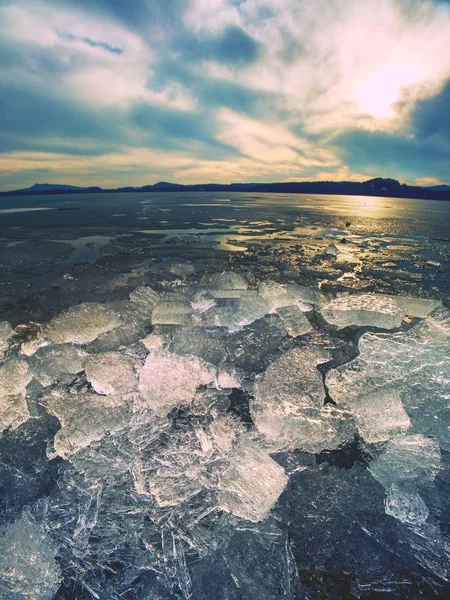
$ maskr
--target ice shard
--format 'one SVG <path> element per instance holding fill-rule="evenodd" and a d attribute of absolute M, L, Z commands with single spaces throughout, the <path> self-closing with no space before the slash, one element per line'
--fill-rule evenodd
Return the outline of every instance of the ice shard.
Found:
<path fill-rule="evenodd" d="M 316 367 L 329 359 L 328 351 L 316 345 L 312 344 L 303 348 L 293 349 L 271 364 L 264 373 L 256 377 L 254 395 L 250 403 L 251 416 L 258 429 L 266 438 L 272 450 L 299 449 L 308 452 L 319 452 L 325 449 L 332 450 L 353 439 L 355 432 L 355 425 L 349 411 L 324 404 L 326 395 L 322 376 Z"/>
<path fill-rule="evenodd" d="M 408 330 L 392 334 L 380 334 L 366 333 L 359 340 L 359 357 L 327 373 L 326 382 L 330 395 L 339 406 L 357 406 L 366 402 L 363 398 L 374 393 L 378 403 L 383 397 L 386 402 L 394 390 L 399 397 L 411 421 L 411 432 L 433 436 L 437 436 L 443 448 L 450 449 L 448 430 L 450 423 L 450 416 L 448 410 L 448 390 L 450 383 L 450 356 L 447 327 L 450 321 L 448 309 L 437 308 L 423 321 Z M 386 414 L 384 418 L 387 423 L 392 415 Z M 397 417 L 402 417 L 398 411 L 399 406 L 397 401 Z"/>
<path fill-rule="evenodd" d="M 185 301 L 165 301 L 157 304 L 154 308 L 152 314 L 152 324 L 173 325 L 183 325 L 188 321 L 192 311 L 191 305 Z"/>
<path fill-rule="evenodd" d="M 56 391 L 46 397 L 46 405 L 49 412 L 58 418 L 61 424 L 61 428 L 55 436 L 54 443 L 55 454 L 67 459 L 96 441 L 100 440 L 108 433 L 121 431 L 128 423 L 131 417 L 129 399 L 118 396 L 107 396 L 84 392 L 78 392 L 72 393 Z"/>
<path fill-rule="evenodd" d="M 79 348 L 71 344 L 60 344 L 55 346 L 46 346 L 38 350 L 29 360 L 30 367 L 34 377 L 45 387 L 50 385 L 64 375 L 74 375 L 82 371 L 85 359 L 89 355 Z"/>
<path fill-rule="evenodd" d="M 5 321 L 0 321 L 0 360 L 2 359 L 6 352 L 9 346 L 9 340 L 13 334 L 13 330 L 9 322 Z"/>
<path fill-rule="evenodd" d="M 209 384 L 214 380 L 215 372 L 213 367 L 196 357 L 184 357 L 169 353 L 155 352 L 148 356 L 140 371 L 139 380 L 139 388 L 143 398 L 137 402 L 135 409 L 149 409 L 160 415 L 166 415 L 175 407 L 190 405 L 194 398 L 196 390 L 201 386 Z"/>
<path fill-rule="evenodd" d="M 321 313 L 327 322 L 340 328 L 351 326 L 367 326 L 376 327 L 384 329 L 392 329 L 400 326 L 406 313 L 404 309 L 400 307 L 395 300 L 389 297 L 375 294 L 355 294 L 351 295 L 340 296 L 325 305 L 321 309 Z"/>
<path fill-rule="evenodd" d="M 120 325 L 121 321 L 117 313 L 106 305 L 97 303 L 85 303 L 68 310 L 53 318 L 44 330 L 44 335 L 54 343 L 59 344 L 66 343 L 83 344 L 87 344 L 93 341 L 101 334 L 109 331 Z"/>
<path fill-rule="evenodd" d="M 387 490 L 387 494 L 385 502 L 385 513 L 404 523 L 412 525 L 422 525 L 429 518 L 429 511 L 425 503 L 419 494 L 415 491 L 393 482 Z"/>
<path fill-rule="evenodd" d="M 297 305 L 302 312 L 307 312 L 312 310 L 311 304 L 316 304 L 319 300 L 320 294 L 315 289 L 300 286 L 296 284 L 281 284 L 274 281 L 268 281 L 259 283 L 258 290 L 259 294 L 267 301 L 272 309 L 278 309 L 287 306 Z"/>
<path fill-rule="evenodd" d="M 399 435 L 388 442 L 382 454 L 370 463 L 369 468 L 374 477 L 386 488 L 395 483 L 426 482 L 432 482 L 441 469 L 441 453 L 437 440 L 418 434 Z"/>
<path fill-rule="evenodd" d="M 201 286 L 207 290 L 214 298 L 235 298 L 240 296 L 241 291 L 246 290 L 249 286 L 248 280 L 243 275 L 229 271 L 225 271 L 221 273 L 209 274 L 204 276 L 201 281 Z"/>
<path fill-rule="evenodd" d="M 265 519 L 287 485 L 287 477 L 282 467 L 278 464 L 256 444 L 246 436 L 242 436 L 235 447 L 230 463 L 220 480 L 219 487 L 218 503 L 221 508 L 243 519 L 254 522 Z"/>
<path fill-rule="evenodd" d="M 309 333 L 313 328 L 301 309 L 298 305 L 289 305 L 277 309 L 277 313 L 280 317 L 286 329 L 286 331 L 290 336 L 295 337 Z"/>
<path fill-rule="evenodd" d="M 30 418 L 30 415 L 25 397 L 27 386 L 30 382 L 32 378 L 32 374 L 26 361 L 18 358 L 10 358 L 0 365 L 0 433 L 9 428 L 15 429 Z"/>
<path fill-rule="evenodd" d="M 410 428 L 411 422 L 400 398 L 399 390 L 388 388 L 363 395 L 353 402 L 344 402 L 344 406 L 352 412 L 360 435 L 367 443 L 373 443 L 385 441 L 399 434 L 404 433 Z"/>
<path fill-rule="evenodd" d="M 85 369 L 87 378 L 96 392 L 103 395 L 124 394 L 131 392 L 137 388 L 137 380 L 131 360 L 119 353 L 109 352 L 88 357 L 85 363 Z"/>

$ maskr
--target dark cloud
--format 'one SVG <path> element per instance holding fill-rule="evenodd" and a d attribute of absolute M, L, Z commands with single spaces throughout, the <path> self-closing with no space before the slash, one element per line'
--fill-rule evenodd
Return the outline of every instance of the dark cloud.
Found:
<path fill-rule="evenodd" d="M 120 0 L 60 0 L 60 2 L 71 8 L 79 8 L 87 12 L 111 16 L 138 31 L 154 29 L 163 26 L 173 27 L 180 21 L 187 4 L 186 0 L 132 0 L 128 1 Z"/>
<path fill-rule="evenodd" d="M 209 146 L 208 155 L 211 159 L 211 152 L 215 151 L 216 156 L 232 150 L 215 138 L 216 128 L 214 121 L 208 112 L 173 110 L 160 106 L 147 103 L 140 103 L 132 108 L 129 113 L 129 124 L 136 128 L 136 138 L 140 144 L 155 148 L 168 149 L 189 149 L 193 143 L 199 143 L 204 146 Z"/>
<path fill-rule="evenodd" d="M 111 141 L 120 137 L 113 114 L 106 110 L 88 109 L 66 97 L 57 97 L 34 90 L 28 86 L 15 85 L 0 83 L 0 130 L 5 134 L 39 136 L 45 146 L 45 139 L 53 136 L 74 138 L 89 138 L 107 140 Z"/>
<path fill-rule="evenodd" d="M 259 58 L 261 51 L 260 45 L 241 28 L 235 26 L 231 26 L 226 28 L 218 34 L 214 36 L 210 35 L 195 35 L 187 32 L 174 43 L 174 48 L 179 51 L 184 60 L 196 61 L 203 60 L 214 60 L 218 62 L 232 66 L 241 66 L 252 63 Z"/>
<path fill-rule="evenodd" d="M 412 116 L 412 122 L 416 133 L 416 137 L 420 140 L 425 141 L 433 137 L 441 138 L 443 142 L 447 141 L 450 146 L 450 81 L 448 81 L 441 92 L 437 95 L 433 97 L 420 102 Z"/>

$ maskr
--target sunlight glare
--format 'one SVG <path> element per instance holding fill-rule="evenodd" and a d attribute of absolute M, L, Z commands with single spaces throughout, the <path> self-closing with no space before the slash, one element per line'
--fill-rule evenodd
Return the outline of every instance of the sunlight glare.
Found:
<path fill-rule="evenodd" d="M 358 89 L 355 99 L 360 108 L 364 113 L 368 114 L 377 119 L 385 119 L 393 116 L 393 104 L 399 99 L 401 90 L 404 87 L 412 84 L 415 80 L 414 71 L 411 67 L 404 64 L 398 64 L 396 65 L 391 65 L 378 73 L 368 81 L 365 81 L 362 86 Z"/>

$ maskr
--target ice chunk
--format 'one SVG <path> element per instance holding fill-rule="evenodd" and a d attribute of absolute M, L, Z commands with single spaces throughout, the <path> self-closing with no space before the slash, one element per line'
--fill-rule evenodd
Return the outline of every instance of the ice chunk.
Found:
<path fill-rule="evenodd" d="M 258 289 L 259 294 L 267 301 L 272 309 L 275 309 L 296 304 L 302 312 L 307 312 L 313 310 L 309 303 L 315 303 L 317 296 L 314 291 L 294 284 L 282 284 L 272 281 L 267 281 L 259 284 Z"/>
<path fill-rule="evenodd" d="M 261 319 L 228 336 L 226 341 L 227 345 L 227 350 L 234 365 L 245 370 L 258 372 L 262 370 L 273 357 L 274 353 L 278 352 L 287 338 L 285 329 L 281 320 L 277 315 L 268 315 Z"/>
<path fill-rule="evenodd" d="M 214 368 L 198 358 L 193 356 L 189 357 L 183 357 L 168 353 L 150 353 L 141 369 L 139 379 L 139 386 L 142 397 L 135 406 L 135 410 L 144 409 L 150 409 L 159 415 L 166 415 L 175 407 L 189 405 L 194 399 L 196 390 L 201 386 L 213 382 L 215 374 Z"/>
<path fill-rule="evenodd" d="M 299 449 L 308 452 L 319 452 L 325 449 L 335 449 L 354 438 L 355 426 L 349 412 L 324 405 L 325 393 L 322 377 L 316 367 L 327 360 L 327 354 L 317 348 L 308 347 L 291 350 L 269 366 L 265 372 L 256 378 L 254 396 L 250 403 L 251 414 L 254 422 L 260 432 L 265 436 L 273 450 Z"/>
<path fill-rule="evenodd" d="M 149 352 L 158 351 L 162 350 L 168 343 L 168 340 L 162 335 L 152 333 L 141 340 L 142 343 L 146 348 Z"/>
<path fill-rule="evenodd" d="M 322 377 L 317 369 L 317 365 L 327 361 L 328 356 L 313 348 L 296 348 L 286 353 L 268 367 L 264 374 L 258 377 L 255 387 L 255 400 L 262 407 L 267 407 L 269 404 L 276 407 L 315 407 L 320 408 L 324 405 L 325 393 Z"/>
<path fill-rule="evenodd" d="M 30 418 L 30 414 L 28 408 L 25 398 L 27 385 L 32 380 L 32 374 L 26 361 L 18 358 L 11 358 L 0 366 L 0 433 L 9 428 L 15 429 Z"/>
<path fill-rule="evenodd" d="M 283 468 L 279 465 L 256 444 L 247 437 L 243 435 L 236 446 L 229 465 L 220 480 L 219 487 L 218 503 L 221 508 L 243 519 L 255 522 L 265 519 L 287 485 L 287 477 Z"/>
<path fill-rule="evenodd" d="M 206 288 L 215 298 L 235 298 L 240 296 L 240 291 L 247 290 L 249 284 L 246 278 L 241 274 L 225 271 L 223 272 L 210 275 L 206 275 L 202 278 L 201 283 L 202 287 Z"/>
<path fill-rule="evenodd" d="M 340 252 L 336 245 L 334 243 L 330 243 L 323 251 L 323 255 L 328 256 L 336 257 L 338 256 Z"/>
<path fill-rule="evenodd" d="M 231 451 L 234 442 L 239 431 L 239 427 L 235 420 L 229 415 L 225 415 L 223 416 L 219 416 L 212 421 L 209 428 L 209 434 L 212 446 L 219 450 L 220 452 L 225 453 Z"/>
<path fill-rule="evenodd" d="M 167 302 L 161 302 L 154 307 L 152 315 L 152 324 L 182 325 L 187 322 L 191 313 L 191 307 L 189 303 L 182 301 L 169 301 Z"/>
<path fill-rule="evenodd" d="M 386 389 L 369 393 L 364 396 L 359 397 L 357 401 L 345 403 L 354 416 L 359 433 L 368 443 L 374 443 L 384 441 L 399 434 L 404 433 L 408 430 L 411 425 L 410 419 L 403 406 L 398 390 L 392 389 Z"/>
<path fill-rule="evenodd" d="M 147 333 L 148 329 L 141 322 L 127 322 L 110 331 L 102 334 L 88 346 L 88 350 L 91 352 L 106 352 L 116 350 L 133 344 L 142 338 Z"/>
<path fill-rule="evenodd" d="M 84 359 L 89 355 L 80 349 L 70 344 L 62 344 L 55 346 L 47 346 L 39 349 L 29 361 L 33 376 L 45 387 L 50 385 L 63 375 L 68 374 L 75 375 L 83 370 Z"/>
<path fill-rule="evenodd" d="M 387 489 L 394 483 L 419 481 L 420 483 L 433 481 L 441 469 L 441 457 L 439 445 L 437 441 L 419 434 L 413 435 L 399 435 L 388 442 L 383 453 L 370 463 L 370 470 L 376 479 Z"/>
<path fill-rule="evenodd" d="M 151 321 L 152 312 L 156 304 L 160 301 L 160 295 L 148 286 L 140 286 L 131 292 L 130 297 L 130 301 L 125 305 L 121 311 L 121 315 L 126 321 L 130 321 L 136 324 L 141 324 L 150 323 Z"/>
<path fill-rule="evenodd" d="M 87 378 L 96 392 L 103 395 L 118 394 L 125 394 L 134 390 L 137 385 L 137 381 L 131 361 L 119 353 L 110 352 L 88 357 L 85 363 L 85 369 Z"/>
<path fill-rule="evenodd" d="M 340 296 L 330 302 L 321 308 L 321 313 L 327 322 L 340 328 L 351 326 L 369 326 L 387 329 L 395 328 L 400 326 L 405 315 L 405 310 L 399 306 L 395 300 L 389 297 L 375 294 L 355 294 L 357 295 Z"/>
<path fill-rule="evenodd" d="M 427 519 L 429 515 L 429 511 L 425 503 L 418 493 L 402 486 L 393 483 L 387 490 L 387 496 L 385 502 L 385 512 L 403 523 L 407 523 L 413 525 L 422 525 Z"/>
<path fill-rule="evenodd" d="M 119 317 L 112 309 L 105 305 L 96 303 L 85 303 L 78 306 L 71 308 L 52 319 L 45 329 L 44 335 L 50 339 L 53 343 L 60 344 L 64 343 L 87 344 L 93 341 L 101 334 L 110 331 L 121 324 Z"/>
<path fill-rule="evenodd" d="M 295 337 L 308 333 L 313 330 L 311 325 L 299 306 L 295 305 L 280 307 L 276 311 L 284 323 L 288 335 Z"/>
<path fill-rule="evenodd" d="M 13 333 L 13 329 L 9 322 L 5 321 L 0 321 L 0 360 L 2 359 L 7 350 L 9 346 L 9 340 Z"/>
<path fill-rule="evenodd" d="M 195 293 L 191 300 L 191 306 L 195 313 L 199 313 L 200 315 L 216 305 L 216 300 L 208 292 L 204 290 L 200 290 Z M 200 318 L 196 314 L 195 318 Z"/>
<path fill-rule="evenodd" d="M 406 314 L 412 317 L 424 318 L 437 308 L 441 306 L 441 301 L 419 298 L 399 296 L 390 296 Z"/>
<path fill-rule="evenodd" d="M 5 361 L 0 367 L 0 398 L 10 395 L 25 395 L 27 386 L 33 377 L 28 364 L 24 359 L 14 357 Z"/>
<path fill-rule="evenodd" d="M 5 600 L 53 600 L 62 578 L 58 563 L 55 559 L 57 548 L 51 539 L 29 513 L 25 512 L 19 520 L 14 523 L 8 525 L 0 531 L 0 597 Z"/>
<path fill-rule="evenodd" d="M 195 267 L 192 263 L 186 262 L 179 262 L 173 263 L 170 267 L 170 272 L 175 275 L 179 277 L 187 277 L 195 272 Z"/>
<path fill-rule="evenodd" d="M 121 404 L 124 400 L 117 396 L 103 396 L 86 392 L 70 393 L 53 392 L 47 399 L 46 405 L 50 413 L 57 417 L 63 427 L 55 435 L 54 444 L 55 453 L 63 458 L 68 458 L 72 455 L 87 447 L 95 441 L 101 440 L 109 432 L 116 432 L 121 430 L 128 424 L 130 417 L 129 405 Z"/>
<path fill-rule="evenodd" d="M 224 361 L 227 355 L 225 343 L 225 331 L 218 328 L 208 328 L 197 326 L 186 326 L 177 330 L 173 333 L 173 339 L 171 349 L 174 353 L 182 355 L 194 355 L 210 363 L 218 366 Z"/>
<path fill-rule="evenodd" d="M 220 327 L 226 327 L 232 332 L 237 331 L 266 315 L 270 310 L 270 304 L 255 291 L 243 291 L 238 299 L 234 302 L 212 308 L 204 313 L 205 324 Z"/>
<path fill-rule="evenodd" d="M 264 435 L 269 444 L 270 451 L 283 451 L 296 449 L 310 453 L 319 453 L 325 450 L 337 450 L 353 440 L 355 436 L 355 425 L 350 412 L 327 405 L 321 408 L 296 407 L 291 405 L 278 408 L 272 407 L 256 412 L 252 412 L 253 419 L 260 433 Z M 252 403 L 253 408 L 256 403 Z"/>
<path fill-rule="evenodd" d="M 326 382 L 330 395 L 338 405 L 352 406 L 364 401 L 365 396 L 378 391 L 387 398 L 392 388 L 396 390 L 411 420 L 412 431 L 438 437 L 441 445 L 445 449 L 450 449 L 448 430 L 450 423 L 450 415 L 448 409 L 448 391 L 450 383 L 450 360 L 448 338 L 445 334 L 445 326 L 446 320 L 445 309 L 438 308 L 423 321 L 406 332 L 400 332 L 393 334 L 380 334 L 366 333 L 359 340 L 359 356 L 352 361 L 327 373 Z"/>

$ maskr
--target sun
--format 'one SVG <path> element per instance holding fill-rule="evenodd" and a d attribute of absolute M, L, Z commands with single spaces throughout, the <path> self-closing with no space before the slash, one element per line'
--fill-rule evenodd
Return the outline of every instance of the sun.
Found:
<path fill-rule="evenodd" d="M 394 105 L 400 98 L 402 89 L 413 83 L 415 79 L 414 69 L 410 65 L 402 64 L 392 64 L 384 68 L 369 79 L 364 81 L 357 89 L 355 96 L 355 101 L 360 111 L 376 119 L 388 119 L 394 115 Z"/>

